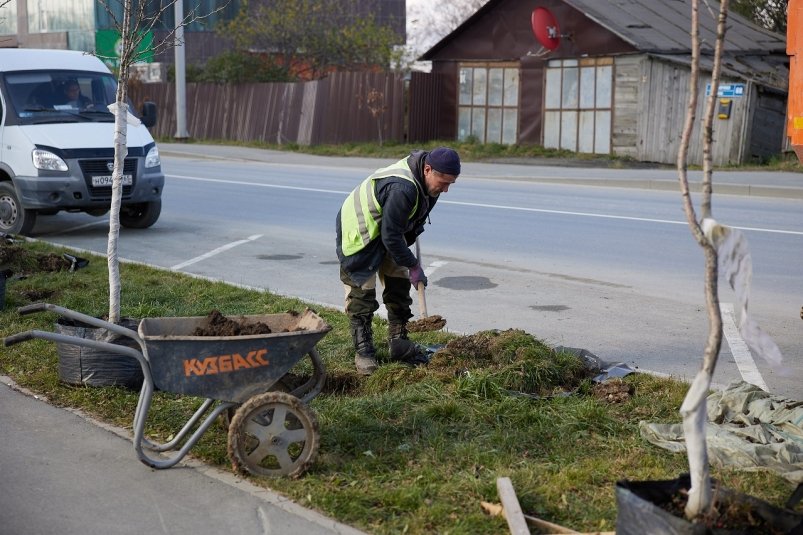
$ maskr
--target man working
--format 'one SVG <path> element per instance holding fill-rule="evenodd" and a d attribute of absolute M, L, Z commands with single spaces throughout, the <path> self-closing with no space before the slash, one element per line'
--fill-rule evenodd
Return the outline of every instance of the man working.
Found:
<path fill-rule="evenodd" d="M 370 375 L 377 367 L 372 331 L 372 315 L 379 307 L 376 297 L 376 280 L 378 276 L 383 287 L 382 297 L 388 313 L 390 358 L 395 360 L 406 361 L 414 360 L 419 353 L 418 346 L 408 340 L 406 325 L 412 316 L 410 290 L 412 285 L 428 283 L 423 268 L 409 247 L 424 230 L 424 224 L 440 193 L 447 192 L 460 173 L 460 157 L 452 148 L 438 147 L 430 152 L 416 151 L 394 164 L 376 171 L 359 185 L 344 201 L 336 220 L 336 249 L 340 264 L 340 276 L 346 292 L 346 311 L 356 352 L 355 363 L 358 374 Z"/>

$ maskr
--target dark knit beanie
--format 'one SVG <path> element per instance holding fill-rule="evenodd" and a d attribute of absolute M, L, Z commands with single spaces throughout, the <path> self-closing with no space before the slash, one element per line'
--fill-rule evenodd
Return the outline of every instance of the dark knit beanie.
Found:
<path fill-rule="evenodd" d="M 461 170 L 460 158 L 456 151 L 447 147 L 438 147 L 430 152 L 426 157 L 426 161 L 432 168 L 441 173 L 456 176 L 460 174 Z"/>

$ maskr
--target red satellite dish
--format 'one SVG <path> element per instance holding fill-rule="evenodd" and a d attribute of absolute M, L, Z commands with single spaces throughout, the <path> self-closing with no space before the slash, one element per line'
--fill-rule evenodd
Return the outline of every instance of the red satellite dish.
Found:
<path fill-rule="evenodd" d="M 560 45 L 560 30 L 556 19 L 552 13 L 546 8 L 542 7 L 537 7 L 532 11 L 531 22 L 533 32 L 537 40 L 541 45 L 550 50 L 554 50 Z"/>

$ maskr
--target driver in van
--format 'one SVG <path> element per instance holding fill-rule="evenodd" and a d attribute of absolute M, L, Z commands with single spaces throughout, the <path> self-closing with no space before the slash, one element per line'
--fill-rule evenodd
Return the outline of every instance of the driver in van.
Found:
<path fill-rule="evenodd" d="M 92 101 L 88 98 L 81 94 L 80 86 L 76 80 L 69 80 L 62 86 L 63 96 L 63 104 L 72 107 L 80 109 L 84 109 L 92 106 Z"/>

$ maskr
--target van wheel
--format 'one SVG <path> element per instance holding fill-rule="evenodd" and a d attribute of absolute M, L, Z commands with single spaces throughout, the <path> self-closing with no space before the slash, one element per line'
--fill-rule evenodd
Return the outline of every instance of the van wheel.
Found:
<path fill-rule="evenodd" d="M 158 220 L 161 210 L 161 200 L 151 202 L 121 205 L 120 216 L 120 222 L 123 226 L 131 228 L 147 228 L 151 226 Z"/>
<path fill-rule="evenodd" d="M 35 224 L 37 214 L 35 210 L 23 209 L 13 185 L 10 181 L 0 182 L 0 232 L 11 234 L 27 235 L 31 231 Z"/>

